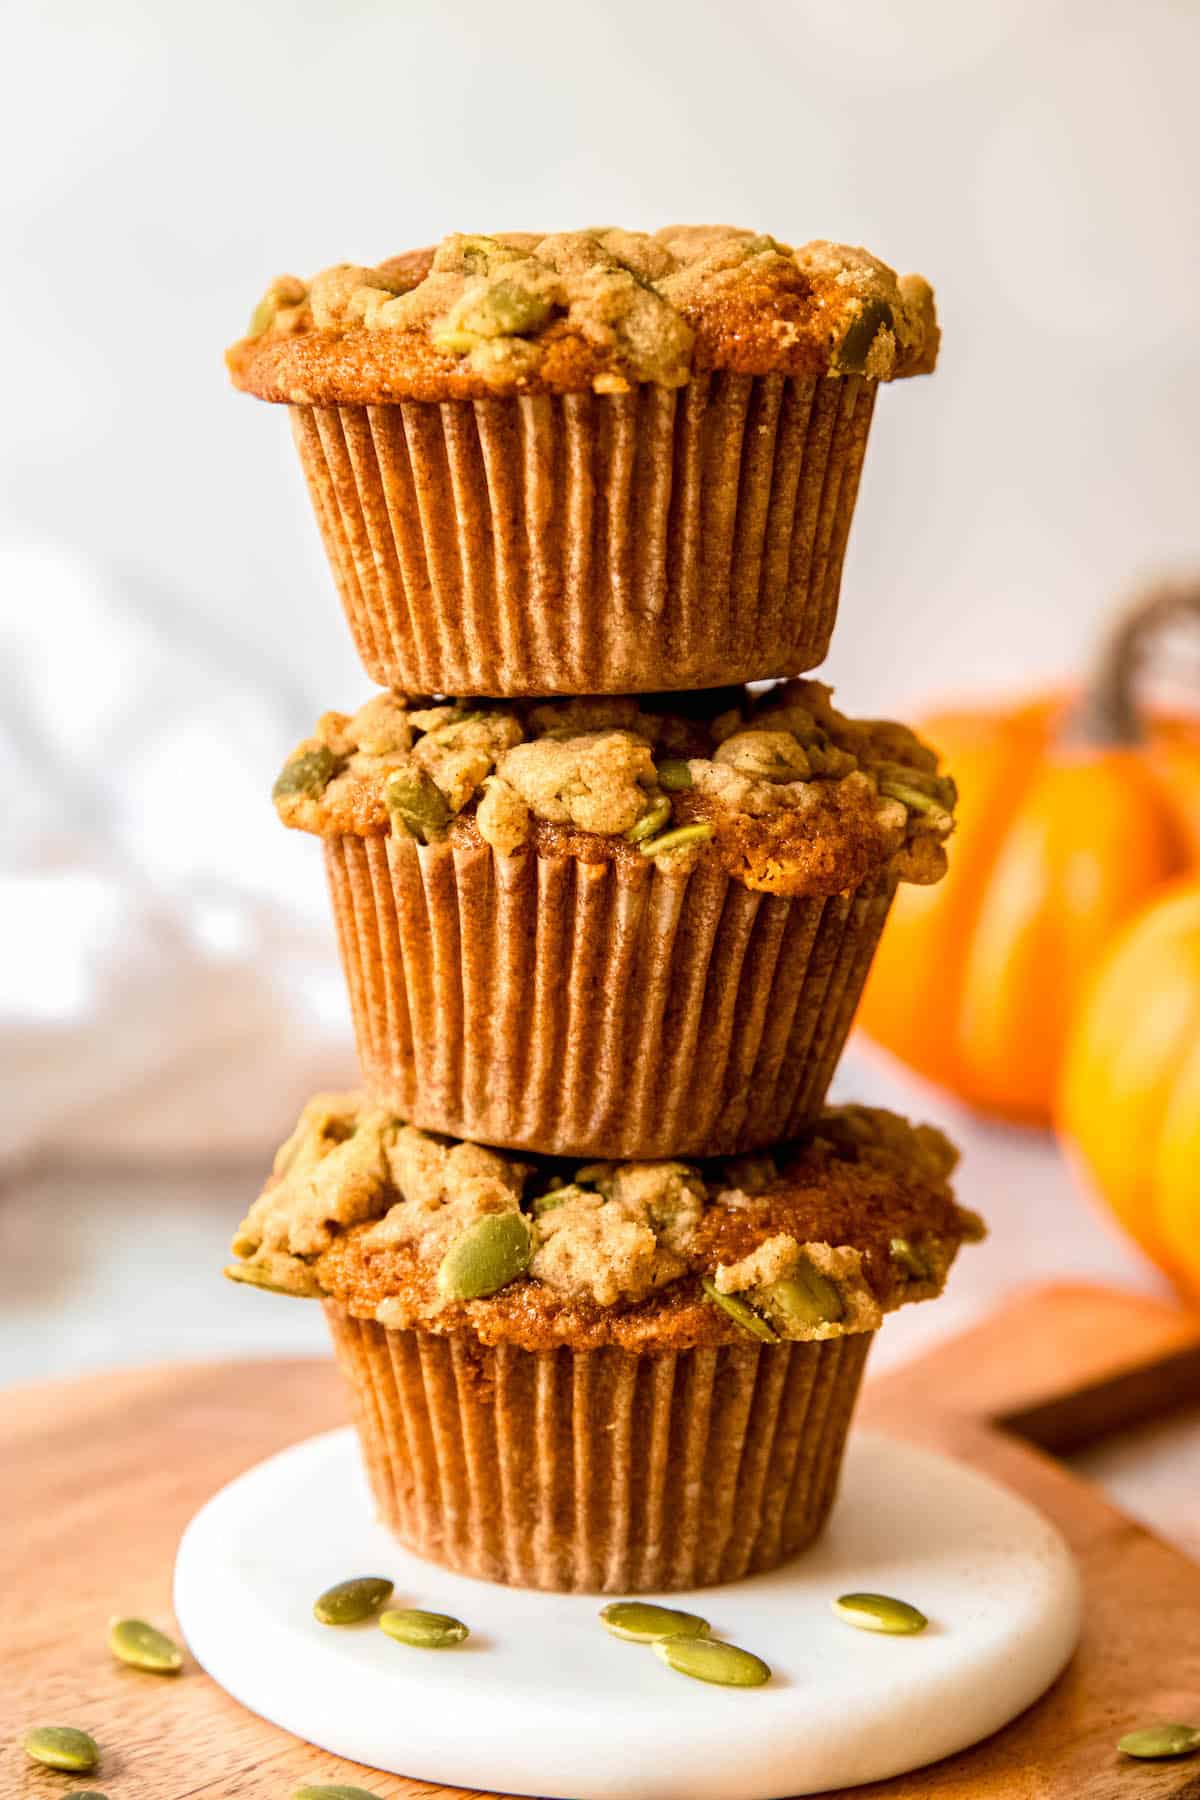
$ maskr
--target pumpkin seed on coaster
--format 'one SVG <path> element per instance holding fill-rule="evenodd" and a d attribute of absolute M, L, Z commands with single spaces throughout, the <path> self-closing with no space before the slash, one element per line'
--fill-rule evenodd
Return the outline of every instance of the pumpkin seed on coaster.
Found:
<path fill-rule="evenodd" d="M 451 1647 L 464 1641 L 470 1634 L 467 1625 L 453 1616 L 419 1609 L 401 1609 L 382 1612 L 378 1621 L 380 1629 L 393 1640 L 414 1647 L 429 1649 L 441 1649 Z"/>
<path fill-rule="evenodd" d="M 113 1655 L 128 1666 L 155 1673 L 176 1675 L 182 1667 L 182 1653 L 172 1639 L 145 1621 L 129 1618 L 116 1618 L 110 1622 L 108 1643 Z"/>
<path fill-rule="evenodd" d="M 96 1741 L 87 1733 L 74 1727 L 56 1726 L 43 1726 L 27 1729 L 21 1740 L 22 1747 L 29 1759 L 47 1768 L 68 1772 L 87 1773 L 96 1768 L 100 1753 Z"/>
<path fill-rule="evenodd" d="M 1118 1750 L 1126 1756 L 1140 1760 L 1158 1760 L 1191 1756 L 1200 1750 L 1200 1728 L 1177 1724 L 1164 1724 L 1139 1729 L 1126 1734 L 1119 1740 Z"/>
<path fill-rule="evenodd" d="M 772 1670 L 761 1658 L 739 1647 L 707 1636 L 673 1636 L 654 1640 L 651 1647 L 660 1660 L 676 1672 L 707 1683 L 735 1687 L 756 1687 L 770 1681 Z"/>
<path fill-rule="evenodd" d="M 858 1629 L 892 1635 L 916 1635 L 927 1629 L 928 1619 L 917 1608 L 906 1602 L 890 1596 L 867 1592 L 858 1592 L 841 1595 L 831 1603 L 835 1614 Z"/>
<path fill-rule="evenodd" d="M 651 1643 L 666 1637 L 706 1637 L 710 1630 L 708 1622 L 697 1615 L 652 1603 L 635 1601 L 618 1601 L 606 1605 L 598 1615 L 605 1628 L 614 1636 L 631 1642 Z"/>
<path fill-rule="evenodd" d="M 331 1586 L 320 1595 L 313 1605 L 314 1616 L 320 1623 L 331 1626 L 345 1626 L 359 1623 L 375 1615 L 391 1596 L 395 1584 L 386 1578 L 372 1576 L 351 1578 Z"/>

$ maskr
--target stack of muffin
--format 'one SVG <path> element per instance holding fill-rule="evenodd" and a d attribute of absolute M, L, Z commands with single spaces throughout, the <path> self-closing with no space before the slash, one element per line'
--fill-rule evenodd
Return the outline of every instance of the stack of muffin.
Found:
<path fill-rule="evenodd" d="M 322 839 L 355 1026 L 364 1091 L 313 1099 L 234 1240 L 233 1278 L 324 1302 L 381 1516 L 406 1546 L 462 1572 L 551 1590 L 671 1591 L 771 1568 L 813 1539 L 828 1515 L 866 1351 L 887 1310 L 939 1294 L 959 1245 L 980 1231 L 948 1187 L 955 1154 L 938 1132 L 873 1109 L 823 1104 L 897 882 L 938 880 L 956 797 L 933 752 L 901 725 L 843 717 L 821 683 L 796 677 L 825 656 L 877 384 L 933 368 L 938 336 L 929 286 L 842 245 L 789 246 L 729 227 L 450 237 L 435 249 L 273 282 L 229 362 L 238 387 L 287 406 L 332 568 L 375 695 L 353 713 L 327 712 L 286 763 L 274 789 L 281 819 Z"/>

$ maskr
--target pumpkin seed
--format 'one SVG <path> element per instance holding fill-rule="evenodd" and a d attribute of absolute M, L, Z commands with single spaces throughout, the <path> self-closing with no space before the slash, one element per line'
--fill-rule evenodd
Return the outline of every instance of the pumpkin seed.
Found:
<path fill-rule="evenodd" d="M 394 1584 L 386 1578 L 369 1576 L 347 1579 L 330 1587 L 319 1596 L 313 1607 L 314 1616 L 320 1623 L 331 1626 L 342 1626 L 359 1623 L 375 1614 L 392 1595 Z"/>
<path fill-rule="evenodd" d="M 647 1643 L 667 1637 L 701 1637 L 709 1635 L 709 1623 L 701 1617 L 677 1609 L 639 1601 L 622 1601 L 607 1604 L 598 1615 L 606 1629 L 616 1637 L 632 1642 Z"/>
<path fill-rule="evenodd" d="M 378 1800 L 377 1796 L 359 1787 L 342 1784 L 333 1785 L 305 1785 L 293 1791 L 291 1800 Z"/>
<path fill-rule="evenodd" d="M 773 1327 L 737 1295 L 721 1293 L 711 1278 L 706 1276 L 700 1282 L 706 1297 L 720 1307 L 748 1334 L 764 1342 L 779 1343 L 779 1337 Z"/>
<path fill-rule="evenodd" d="M 109 1800 L 108 1796 L 96 1790 L 87 1790 L 85 1791 L 72 1791 L 65 1800 Z"/>
<path fill-rule="evenodd" d="M 710 1637 L 677 1636 L 656 1639 L 652 1645 L 653 1652 L 670 1668 L 689 1677 L 714 1684 L 738 1687 L 754 1687 L 762 1685 L 771 1678 L 771 1670 L 763 1660 L 741 1648 Z"/>
<path fill-rule="evenodd" d="M 96 1767 L 99 1759 L 99 1746 L 89 1734 L 76 1728 L 60 1726 L 43 1726 L 28 1729 L 21 1739 L 22 1747 L 30 1759 L 48 1768 L 71 1772 L 89 1772 Z"/>
<path fill-rule="evenodd" d="M 322 746 L 291 759 L 283 768 L 273 786 L 272 795 L 275 800 L 301 794 L 318 799 L 324 792 L 337 770 L 337 760 L 327 747 Z"/>
<path fill-rule="evenodd" d="M 800 1329 L 838 1322 L 845 1317 L 845 1305 L 838 1288 L 809 1261 L 802 1259 L 796 1266 L 792 1275 L 754 1291 L 772 1316 L 786 1327 Z"/>
<path fill-rule="evenodd" d="M 895 1635 L 915 1635 L 927 1629 L 928 1620 L 918 1609 L 906 1602 L 886 1595 L 863 1592 L 842 1595 L 832 1602 L 834 1612 L 846 1622 L 864 1630 Z"/>
<path fill-rule="evenodd" d="M 485 718 L 484 711 L 476 709 L 463 711 L 459 716 L 440 725 L 425 734 L 427 738 L 437 741 L 444 741 L 461 727 L 477 722 Z"/>
<path fill-rule="evenodd" d="M 671 819 L 671 801 L 664 795 L 651 803 L 646 811 L 624 835 L 630 843 L 639 843 L 661 831 L 663 826 Z"/>
<path fill-rule="evenodd" d="M 465 329 L 488 337 L 518 335 L 535 331 L 548 319 L 553 309 L 550 301 L 543 295 L 529 290 L 510 280 L 501 280 L 483 294 L 477 303 L 463 315 L 462 322 Z"/>
<path fill-rule="evenodd" d="M 114 1656 L 127 1665 L 150 1672 L 169 1674 L 178 1673 L 182 1665 L 182 1653 L 172 1639 L 148 1623 L 139 1619 L 126 1618 L 112 1620 L 107 1641 Z"/>
<path fill-rule="evenodd" d="M 880 329 L 893 326 L 893 314 L 890 305 L 885 300 L 873 299 L 862 303 L 858 315 L 852 322 L 843 337 L 836 353 L 835 366 L 840 373 L 864 374 L 871 347 Z"/>
<path fill-rule="evenodd" d="M 532 1253 L 531 1233 L 526 1219 L 518 1212 L 488 1214 L 478 1220 L 453 1242 L 443 1258 L 437 1274 L 437 1290 L 446 1300 L 463 1300 L 486 1297 L 497 1292 L 525 1271 Z"/>
<path fill-rule="evenodd" d="M 881 795 L 899 800 L 910 810 L 927 815 L 939 829 L 950 830 L 953 817 L 938 799 L 912 787 L 908 783 L 885 778 L 878 781 L 878 790 Z"/>
<path fill-rule="evenodd" d="M 640 854 L 650 857 L 683 850 L 712 838 L 714 834 L 714 826 L 706 821 L 679 827 L 663 833 L 659 837 L 645 840 L 639 844 Z"/>
<path fill-rule="evenodd" d="M 907 1238 L 898 1236 L 891 1239 L 889 1249 L 891 1259 L 909 1275 L 916 1280 L 927 1280 L 932 1278 L 932 1271 L 924 1256 Z"/>
<path fill-rule="evenodd" d="M 535 1217 L 540 1217 L 550 1212 L 557 1210 L 567 1203 L 568 1194 L 552 1191 L 536 1197 L 531 1201 L 531 1210 Z"/>
<path fill-rule="evenodd" d="M 1200 1749 L 1200 1728 L 1177 1724 L 1165 1724 L 1140 1729 L 1126 1734 L 1119 1740 L 1118 1749 L 1125 1755 L 1139 1759 L 1150 1760 L 1188 1756 Z"/>
<path fill-rule="evenodd" d="M 444 837 L 452 816 L 444 797 L 433 781 L 422 772 L 408 769 L 397 769 L 389 776 L 385 784 L 384 798 L 394 824 L 398 823 L 421 843 L 426 844 Z"/>
<path fill-rule="evenodd" d="M 657 774 L 660 787 L 668 792 L 685 791 L 691 788 L 693 784 L 689 763 L 681 759 L 666 759 L 657 765 Z"/>
<path fill-rule="evenodd" d="M 252 1262 L 238 1261 L 225 1267 L 222 1272 L 228 1280 L 253 1286 L 265 1291 L 290 1297 L 314 1298 L 321 1292 L 314 1276 L 308 1282 L 301 1278 L 299 1272 L 301 1265 L 297 1264 L 297 1278 L 295 1284 L 287 1285 L 273 1279 L 263 1267 Z"/>
<path fill-rule="evenodd" d="M 465 1623 L 450 1615 L 418 1609 L 404 1609 L 383 1612 L 379 1619 L 380 1630 L 393 1639 L 409 1646 L 430 1649 L 441 1649 L 461 1643 L 469 1636 L 469 1629 Z"/>

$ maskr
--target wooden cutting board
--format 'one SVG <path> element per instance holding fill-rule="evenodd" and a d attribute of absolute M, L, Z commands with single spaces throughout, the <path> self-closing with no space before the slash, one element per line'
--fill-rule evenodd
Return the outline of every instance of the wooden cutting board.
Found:
<path fill-rule="evenodd" d="M 267 1454 L 344 1419 L 344 1404 L 331 1363 L 294 1360 L 162 1367 L 16 1390 L 0 1398 L 0 1792 L 5 1800 L 39 1800 L 93 1785 L 115 1800 L 286 1800 L 299 1783 L 353 1782 L 386 1800 L 465 1800 L 459 1790 L 375 1774 L 313 1749 L 246 1713 L 190 1663 L 178 1680 L 147 1676 L 115 1665 L 105 1647 L 105 1624 L 114 1611 L 168 1623 L 175 1546 L 188 1519 L 219 1485 Z M 1200 1721 L 1200 1565 L 1159 1541 L 1053 1458 L 1200 1396 L 1200 1319 L 1156 1301 L 1093 1288 L 1051 1287 L 1031 1291 L 973 1330 L 868 1387 L 862 1416 L 885 1431 L 947 1449 L 1023 1493 L 1059 1524 L 1080 1562 L 1086 1594 L 1085 1637 L 1073 1665 L 1045 1699 L 984 1745 L 914 1775 L 845 1792 L 852 1800 L 1200 1800 L 1200 1760 L 1132 1765 L 1114 1750 L 1122 1731 L 1154 1719 Z M 105 1748 L 102 1769 L 90 1782 L 37 1769 L 15 1743 L 25 1725 L 79 1723 Z"/>

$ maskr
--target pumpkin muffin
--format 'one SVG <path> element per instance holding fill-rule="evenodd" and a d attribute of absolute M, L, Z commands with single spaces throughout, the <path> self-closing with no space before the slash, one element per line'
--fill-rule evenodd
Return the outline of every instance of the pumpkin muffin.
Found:
<path fill-rule="evenodd" d="M 348 1388 L 375 1501 L 384 1522 L 410 1549 L 469 1575 L 555 1591 L 665 1591 L 735 1579 L 776 1566 L 818 1535 L 833 1501 L 850 1416 L 872 1336 L 891 1309 L 939 1295 L 960 1243 L 982 1235 L 979 1220 L 955 1204 L 948 1182 L 957 1154 L 939 1131 L 858 1106 L 828 1109 L 798 1142 L 763 1156 L 706 1164 L 531 1161 L 417 1130 L 359 1096 L 318 1096 L 309 1104 L 233 1242 L 232 1279 L 323 1301 Z"/>
<path fill-rule="evenodd" d="M 931 290 L 921 276 L 899 276 L 864 250 L 818 241 L 795 248 L 746 229 L 712 227 L 448 236 L 441 244 L 366 267 L 341 263 L 305 281 L 289 275 L 273 281 L 227 361 L 237 387 L 288 408 L 321 531 L 365 668 L 377 683 L 413 691 L 551 695 L 703 687 L 809 669 L 824 658 L 834 622 L 844 553 L 878 383 L 932 370 L 939 341 Z"/>
<path fill-rule="evenodd" d="M 755 699 L 744 689 L 535 702 L 430 702 L 381 693 L 353 715 L 327 713 L 285 765 L 274 790 L 282 821 L 322 836 L 364 1083 L 371 1097 L 423 1128 L 545 1154 L 623 1157 L 732 1154 L 790 1137 L 821 1108 L 898 881 L 932 883 L 942 876 L 956 793 L 932 752 L 901 724 L 853 721 L 835 710 L 822 683 L 796 679 Z"/>

